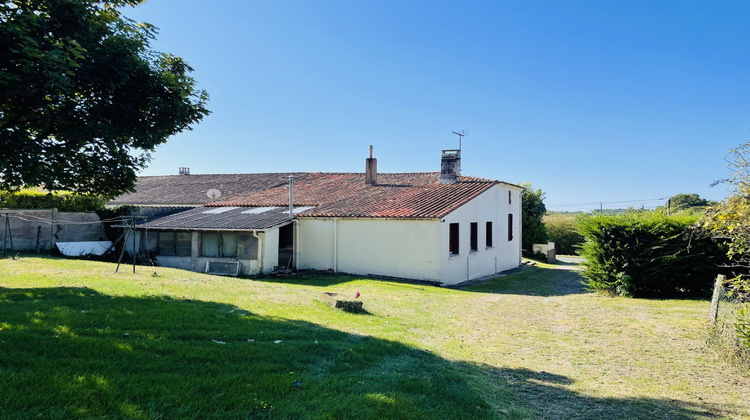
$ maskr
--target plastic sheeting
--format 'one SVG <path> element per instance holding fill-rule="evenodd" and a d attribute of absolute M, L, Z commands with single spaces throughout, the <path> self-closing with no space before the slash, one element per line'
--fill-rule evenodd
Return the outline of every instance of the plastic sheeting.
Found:
<path fill-rule="evenodd" d="M 87 242 L 57 242 L 56 245 L 58 249 L 63 255 L 72 257 L 88 255 L 103 255 L 112 245 L 112 241 L 91 241 Z"/>

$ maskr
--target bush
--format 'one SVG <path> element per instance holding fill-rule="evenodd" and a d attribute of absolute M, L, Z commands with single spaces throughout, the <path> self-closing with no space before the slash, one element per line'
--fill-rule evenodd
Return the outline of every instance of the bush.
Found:
<path fill-rule="evenodd" d="M 555 243 L 556 253 L 559 255 L 573 255 L 578 253 L 578 246 L 584 242 L 584 238 L 576 231 L 576 221 L 578 216 L 562 214 L 549 214 L 544 217 L 543 221 L 548 234 L 548 240 Z"/>
<path fill-rule="evenodd" d="M 56 208 L 60 211 L 73 212 L 96 211 L 104 208 L 105 200 L 99 196 L 87 194 L 81 194 L 65 192 L 42 192 L 30 189 L 16 192 L 0 192 L 0 207 L 5 208 L 34 209 L 45 209 Z"/>
<path fill-rule="evenodd" d="M 658 212 L 630 212 L 616 216 L 596 215 L 579 219 L 577 226 L 579 232 L 585 239 L 580 254 L 586 258 L 583 272 L 584 282 L 590 289 L 620 296 L 649 297 L 699 296 L 709 294 L 716 274 L 722 271 L 717 267 L 727 261 L 724 248 L 706 235 L 697 232 L 694 227 L 698 218 L 689 216 L 669 217 Z"/>

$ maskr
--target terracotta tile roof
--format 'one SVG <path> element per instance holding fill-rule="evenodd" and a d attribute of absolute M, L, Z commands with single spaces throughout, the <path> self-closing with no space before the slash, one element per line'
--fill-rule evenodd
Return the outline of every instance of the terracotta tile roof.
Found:
<path fill-rule="evenodd" d="M 378 173 L 378 183 L 374 185 L 366 185 L 363 173 L 303 173 L 295 174 L 294 195 L 294 206 L 315 206 L 314 208 L 298 214 L 297 217 L 361 217 L 384 218 L 441 218 L 500 182 L 493 180 L 466 176 L 462 176 L 459 182 L 451 184 L 440 184 L 440 175 L 437 171 L 426 173 Z M 253 191 L 207 205 L 212 206 L 288 206 L 288 184 L 285 182 L 268 188 Z"/>

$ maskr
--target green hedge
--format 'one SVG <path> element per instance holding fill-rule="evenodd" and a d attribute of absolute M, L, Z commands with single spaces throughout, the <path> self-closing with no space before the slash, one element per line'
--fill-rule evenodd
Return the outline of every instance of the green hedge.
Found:
<path fill-rule="evenodd" d="M 693 227 L 699 218 L 692 216 L 675 216 L 669 217 L 658 212 L 630 212 L 616 216 L 596 215 L 579 219 L 578 231 L 585 239 L 580 253 L 586 260 L 582 274 L 585 279 L 584 283 L 591 289 L 621 296 L 640 297 L 665 297 L 698 296 L 709 294 L 716 276 L 720 272 L 719 265 L 726 262 L 725 249 L 706 235 L 698 233 Z"/>
<path fill-rule="evenodd" d="M 16 192 L 0 192 L 0 208 L 37 209 L 43 209 L 56 208 L 60 211 L 73 212 L 96 211 L 104 208 L 105 200 L 100 196 L 62 192 L 42 192 L 34 190 L 23 190 Z"/>
<path fill-rule="evenodd" d="M 579 253 L 578 246 L 584 242 L 584 238 L 576 231 L 577 222 L 577 218 L 582 216 L 578 216 L 566 214 L 547 214 L 543 220 L 544 224 L 548 233 L 548 240 L 555 243 L 555 247 L 557 255 L 574 255 Z"/>

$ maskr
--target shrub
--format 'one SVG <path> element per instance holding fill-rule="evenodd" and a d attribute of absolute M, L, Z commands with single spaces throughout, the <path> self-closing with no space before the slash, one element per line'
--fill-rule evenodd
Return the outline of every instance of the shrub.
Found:
<path fill-rule="evenodd" d="M 556 253 L 564 255 L 572 255 L 578 253 L 578 246 L 584 242 L 584 238 L 576 231 L 576 222 L 577 216 L 562 214 L 550 214 L 545 216 L 543 220 L 548 234 L 548 240 L 555 243 Z"/>
<path fill-rule="evenodd" d="M 579 219 L 577 226 L 579 232 L 585 239 L 580 254 L 586 258 L 582 274 L 585 279 L 584 283 L 591 289 L 621 296 L 649 297 L 701 296 L 710 293 L 716 274 L 722 271 L 717 267 L 726 261 L 725 249 L 706 235 L 697 232 L 694 228 L 697 218 L 689 216 L 669 217 L 658 212 L 631 212 L 615 216 L 597 215 Z"/>
<path fill-rule="evenodd" d="M 0 207 L 8 208 L 31 209 L 43 209 L 56 208 L 60 211 L 73 212 L 96 211 L 104 208 L 105 201 L 103 197 L 95 195 L 64 192 L 43 192 L 31 189 L 14 192 L 0 192 Z"/>

